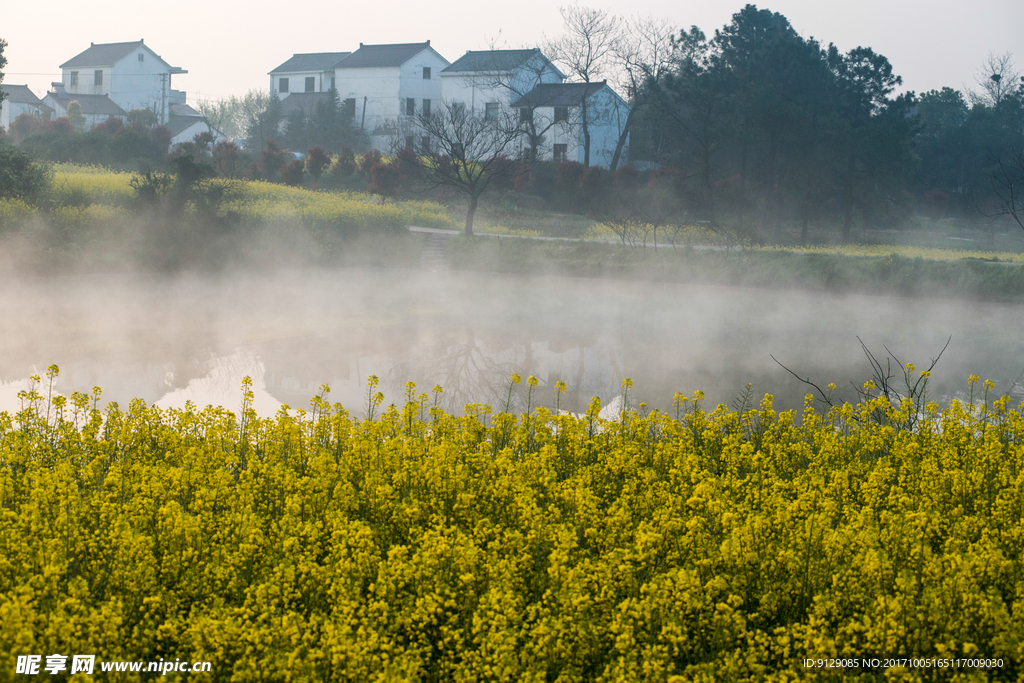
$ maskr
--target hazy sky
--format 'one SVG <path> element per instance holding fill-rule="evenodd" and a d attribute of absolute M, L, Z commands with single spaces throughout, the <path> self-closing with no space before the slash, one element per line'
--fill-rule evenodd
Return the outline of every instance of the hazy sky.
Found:
<path fill-rule="evenodd" d="M 174 78 L 174 88 L 187 91 L 189 100 L 221 98 L 268 86 L 267 73 L 296 52 L 344 51 L 356 49 L 359 43 L 416 42 L 427 40 L 450 62 L 468 50 L 485 49 L 493 39 L 511 47 L 532 46 L 562 29 L 557 3 L 535 0 L 495 3 L 469 0 L 362 2 L 246 3 L 235 0 L 179 0 L 168 5 L 121 0 L 93 0 L 87 3 L 70 3 L 65 0 L 5 1 L 1 12 L 0 37 L 8 42 L 5 84 L 28 84 L 40 97 L 60 75 L 59 65 L 90 46 L 90 42 L 121 42 L 141 39 L 168 62 L 190 72 Z M 921 92 L 946 85 L 958 88 L 973 86 L 974 73 L 989 53 L 1013 52 L 1018 66 L 1024 72 L 1024 0 L 856 0 L 775 0 L 757 5 L 784 14 L 801 35 L 836 44 L 844 52 L 862 44 L 888 57 L 907 89 Z M 669 19 L 679 26 L 696 25 L 710 35 L 743 6 L 741 0 L 615 0 L 602 3 L 584 3 L 623 15 L 648 14 Z"/>

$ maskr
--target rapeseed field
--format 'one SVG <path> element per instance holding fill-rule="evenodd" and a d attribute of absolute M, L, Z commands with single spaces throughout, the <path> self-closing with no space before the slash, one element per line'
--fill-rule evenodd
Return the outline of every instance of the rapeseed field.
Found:
<path fill-rule="evenodd" d="M 532 377 L 522 414 L 471 403 L 460 416 L 436 408 L 441 386 L 422 394 L 410 383 L 396 405 L 388 405 L 372 377 L 364 407 L 331 405 L 326 386 L 304 411 L 284 407 L 271 419 L 257 417 L 247 381 L 238 415 L 222 407 L 162 410 L 138 400 L 99 409 L 100 393 L 52 396 L 56 366 L 23 396 L 21 412 L 0 414 L 0 652 L 0 680 L 12 680 L 16 654 L 97 653 L 108 659 L 153 660 L 169 657 L 213 662 L 209 681 L 543 681 L 1020 680 L 1024 647 L 1024 525 L 1024 415 L 1008 398 L 990 399 L 991 385 L 969 379 L 970 399 L 941 406 L 874 397 L 822 411 L 808 398 L 803 411 L 775 412 L 769 395 L 754 409 L 703 408 L 700 394 L 676 397 L 672 414 L 630 407 L 613 420 L 601 419 L 598 399 L 580 417 L 535 406 L 542 390 Z M 150 680 L 127 672 L 120 680 Z"/>
<path fill-rule="evenodd" d="M 220 208 L 220 214 L 233 216 L 251 224 L 271 224 L 283 221 L 298 221 L 317 232 L 334 229 L 399 229 L 411 225 L 446 228 L 455 225 L 442 205 L 427 201 L 400 201 L 382 202 L 370 194 L 353 192 L 318 192 L 265 182 L 218 179 L 206 182 L 224 185 L 226 198 Z M 114 217 L 109 211 L 83 208 L 101 206 L 128 211 L 136 205 L 136 192 L 131 184 L 137 174 L 112 172 L 101 168 L 72 165 L 57 165 L 54 170 L 51 198 L 57 223 L 61 225 L 91 223 L 100 225 Z M 22 220 L 30 214 L 28 207 L 7 199 L 0 207 L 0 222 Z"/>

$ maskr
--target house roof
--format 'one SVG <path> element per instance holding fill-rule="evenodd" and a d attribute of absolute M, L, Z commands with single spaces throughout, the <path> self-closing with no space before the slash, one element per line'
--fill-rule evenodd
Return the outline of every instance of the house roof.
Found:
<path fill-rule="evenodd" d="M 126 112 L 106 95 L 75 94 L 64 97 L 58 97 L 55 93 L 51 92 L 46 95 L 57 103 L 66 111 L 71 101 L 78 100 L 84 115 L 126 116 Z"/>
<path fill-rule="evenodd" d="M 191 107 L 189 104 L 171 104 L 169 107 L 169 116 L 178 116 L 198 118 L 205 118 L 205 115 Z"/>
<path fill-rule="evenodd" d="M 180 116 L 172 115 L 168 117 L 168 122 L 164 125 L 170 133 L 171 138 L 174 138 L 194 125 L 203 123 L 207 123 L 205 118 L 199 118 L 191 116 Z"/>
<path fill-rule="evenodd" d="M 607 86 L 606 81 L 591 83 L 561 83 L 539 84 L 531 91 L 511 104 L 512 108 L 533 107 L 577 106 L 584 100 Z"/>
<path fill-rule="evenodd" d="M 360 43 L 360 48 L 346 57 L 337 64 L 337 68 L 395 67 L 400 66 L 416 55 L 426 49 L 430 49 L 430 40 L 422 43 L 389 44 L 367 45 Z"/>
<path fill-rule="evenodd" d="M 327 71 L 333 69 L 343 59 L 351 54 L 351 52 L 326 52 L 322 53 L 298 53 L 276 68 L 268 73 L 272 74 L 286 72 L 296 72 Z"/>
<path fill-rule="evenodd" d="M 443 72 L 470 72 L 493 71 L 510 71 L 524 63 L 534 55 L 538 53 L 540 49 L 535 49 L 507 50 L 468 51 L 443 70 Z"/>
<path fill-rule="evenodd" d="M 27 85 L 16 85 L 11 84 L 7 85 L 0 85 L 0 89 L 7 95 L 7 99 L 13 103 L 17 103 L 28 104 L 41 107 L 44 106 L 41 100 L 29 89 Z"/>
<path fill-rule="evenodd" d="M 282 116 L 286 116 L 294 111 L 301 110 L 308 114 L 313 112 L 317 104 L 322 101 L 326 102 L 331 100 L 334 94 L 330 92 L 296 92 L 289 95 L 281 100 L 281 105 L 280 112 Z"/>
<path fill-rule="evenodd" d="M 76 67 L 101 66 L 109 66 L 126 56 L 140 46 L 144 44 L 142 40 L 137 41 L 117 43 L 99 44 L 94 43 L 87 49 L 69 60 L 60 66 L 60 69 Z"/>

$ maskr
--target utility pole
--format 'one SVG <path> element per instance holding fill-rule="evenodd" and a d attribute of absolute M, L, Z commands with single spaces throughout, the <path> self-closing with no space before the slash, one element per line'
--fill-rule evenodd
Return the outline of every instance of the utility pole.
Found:
<path fill-rule="evenodd" d="M 168 73 L 160 73 L 161 83 L 161 102 L 160 125 L 164 125 L 167 123 L 166 110 L 166 94 L 167 82 L 169 75 Z"/>

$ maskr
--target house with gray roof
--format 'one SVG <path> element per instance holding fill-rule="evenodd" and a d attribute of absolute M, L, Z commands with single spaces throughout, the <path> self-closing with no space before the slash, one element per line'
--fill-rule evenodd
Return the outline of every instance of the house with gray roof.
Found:
<path fill-rule="evenodd" d="M 0 89 L 6 95 L 0 103 L 0 127 L 8 131 L 11 123 L 21 114 L 28 114 L 43 119 L 49 118 L 53 113 L 52 109 L 41 101 L 26 85 L 0 85 Z"/>
<path fill-rule="evenodd" d="M 353 123 L 368 135 L 372 147 L 388 153 L 404 146 L 419 147 L 426 143 L 422 131 L 416 123 L 416 115 L 431 112 L 431 107 L 441 104 L 442 88 L 439 72 L 449 65 L 448 61 L 432 48 L 429 40 L 421 43 L 361 45 L 335 65 L 335 82 L 340 100 L 353 119 Z"/>
<path fill-rule="evenodd" d="M 298 53 L 270 72 L 270 92 L 276 94 L 280 99 L 296 93 L 324 93 L 335 87 L 335 69 L 340 62 L 352 52 L 324 52 L 322 53 Z"/>
<path fill-rule="evenodd" d="M 170 108 L 169 119 L 165 125 L 171 136 L 170 141 L 172 145 L 190 141 L 197 135 L 206 132 L 212 133 L 214 140 L 214 144 L 227 139 L 225 135 L 209 124 L 207 117 L 187 104 L 172 104 Z"/>
<path fill-rule="evenodd" d="M 160 124 L 168 123 L 171 104 L 185 104 L 187 94 L 172 88 L 172 76 L 188 73 L 184 69 L 172 66 L 140 40 L 132 42 L 97 44 L 91 43 L 90 47 L 61 65 L 63 89 L 66 93 L 84 104 L 78 96 L 106 96 L 122 110 L 149 109 L 156 113 Z"/>
<path fill-rule="evenodd" d="M 560 83 L 565 80 L 565 75 L 537 48 L 531 49 L 468 51 L 441 72 L 443 99 L 447 101 L 458 101 L 485 115 L 499 108 L 507 108 L 512 101 L 520 99 L 538 85 L 544 83 Z"/>
<path fill-rule="evenodd" d="M 590 165 L 609 167 L 620 135 L 624 128 L 628 111 L 627 103 L 604 81 L 590 83 L 542 83 L 511 103 L 511 107 L 520 111 L 520 120 L 542 134 L 545 142 L 539 147 L 539 159 L 584 162 L 585 155 L 584 136 L 584 103 L 587 129 L 590 135 Z M 622 158 L 628 158 L 628 140 Z"/>
<path fill-rule="evenodd" d="M 55 118 L 68 117 L 68 109 L 71 102 L 77 101 L 85 118 L 85 126 L 86 130 L 113 117 L 126 120 L 127 112 L 115 103 L 107 94 L 72 94 L 66 91 L 63 82 L 55 82 L 51 84 L 52 90 L 44 96 L 43 103 L 51 109 Z"/>

